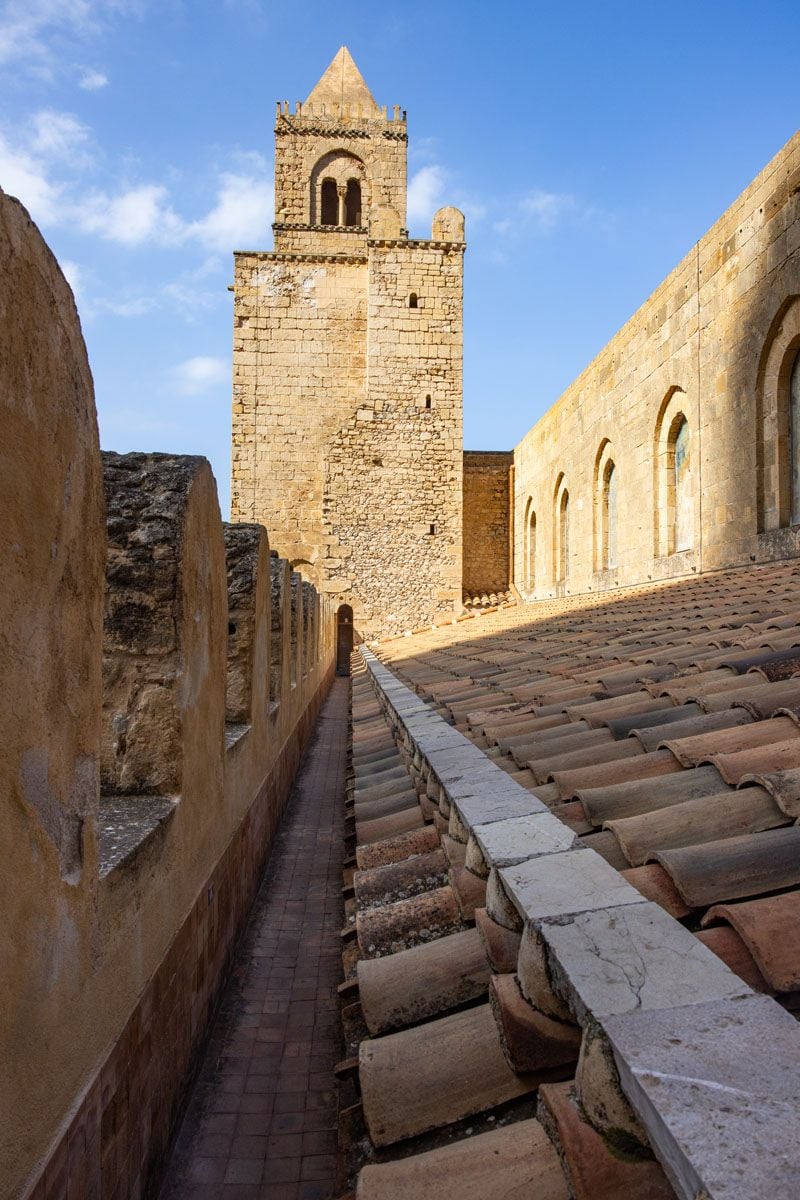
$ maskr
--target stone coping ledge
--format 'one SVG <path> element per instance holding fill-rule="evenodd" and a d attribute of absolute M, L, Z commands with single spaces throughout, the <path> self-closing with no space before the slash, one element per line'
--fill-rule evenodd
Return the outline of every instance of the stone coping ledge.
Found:
<path fill-rule="evenodd" d="M 516 783 L 471 742 L 434 712 L 364 645 L 358 649 L 382 702 L 450 803 L 450 834 L 467 843 L 469 857 L 490 879 L 486 902 L 498 888 L 525 928 L 519 955 L 540 960 L 555 992 L 581 1027 L 601 1036 L 612 1054 L 622 1089 L 635 1110 L 680 1200 L 741 1200 L 763 1196 L 773 1200 L 797 1200 L 800 1171 L 800 1105 L 797 1100 L 797 1080 L 800 1076 L 800 1025 L 772 998 L 758 995 L 680 923 L 630 885 L 619 872 L 577 838 L 536 796 Z"/>
<path fill-rule="evenodd" d="M 235 747 L 240 744 L 250 731 L 252 727 L 250 723 L 240 723 L 226 722 L 225 729 L 225 746 L 226 752 L 230 751 Z"/>
<path fill-rule="evenodd" d="M 130 861 L 170 818 L 177 807 L 177 801 L 168 796 L 124 795 L 105 795 L 101 797 L 98 812 L 99 877 L 103 878 Z"/>

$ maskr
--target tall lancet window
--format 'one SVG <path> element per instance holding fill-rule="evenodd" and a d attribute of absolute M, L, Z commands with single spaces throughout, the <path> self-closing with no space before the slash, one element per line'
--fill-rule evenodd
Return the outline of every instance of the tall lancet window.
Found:
<path fill-rule="evenodd" d="M 672 444 L 672 486 L 674 542 L 674 551 L 678 552 L 691 549 L 693 542 L 693 516 L 691 474 L 691 449 L 689 425 L 685 417 L 681 415 L 673 429 Z"/>
<path fill-rule="evenodd" d="M 790 379 L 789 403 L 790 411 L 790 445 L 791 467 L 791 524 L 800 524 L 800 351 L 795 358 Z"/>

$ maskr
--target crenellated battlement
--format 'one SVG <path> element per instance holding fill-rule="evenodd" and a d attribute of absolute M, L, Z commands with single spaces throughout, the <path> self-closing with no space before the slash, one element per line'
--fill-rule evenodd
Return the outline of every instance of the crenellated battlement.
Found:
<path fill-rule="evenodd" d="M 7 1118 L 0 1167 L 4 1196 L 135 1195 L 170 1143 L 187 1079 L 225 975 L 229 956 L 250 906 L 308 735 L 332 677 L 335 657 L 332 603 L 271 552 L 263 525 L 223 525 L 210 463 L 195 455 L 100 453 L 91 376 L 73 296 L 46 244 L 20 204 L 0 192 L 0 289 L 12 317 L 0 323 L 0 394 L 7 439 L 0 490 L 4 521 L 0 544 L 5 584 L 0 594 L 5 710 L 0 782 L 5 800 L 0 827 L 1 956 L 8 991 L 0 1036 L 0 1105 Z"/>

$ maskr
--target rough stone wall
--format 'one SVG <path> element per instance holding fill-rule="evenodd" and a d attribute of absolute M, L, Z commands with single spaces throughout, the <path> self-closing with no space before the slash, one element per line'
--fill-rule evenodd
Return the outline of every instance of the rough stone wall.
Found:
<path fill-rule="evenodd" d="M 372 207 L 389 204 L 397 211 L 404 227 L 406 212 L 406 156 L 407 134 L 405 121 L 381 117 L 334 116 L 314 111 L 314 106 L 303 105 L 301 114 L 280 114 L 275 125 L 275 210 L 277 222 L 290 226 L 321 226 L 320 215 L 316 212 L 312 196 L 311 180 L 316 163 L 332 151 L 353 156 L 366 167 L 367 189 L 362 198 L 364 219 Z M 276 240 L 276 249 L 283 249 L 280 234 Z"/>
<path fill-rule="evenodd" d="M 461 552 L 462 338 L 462 245 L 396 242 L 370 246 L 368 399 L 340 430 L 327 451 L 326 504 L 326 586 L 337 593 L 337 601 L 351 604 L 359 632 L 365 636 L 412 628 L 442 612 L 451 611 L 460 601 Z M 410 293 L 417 295 L 418 308 L 408 308 Z"/>
<path fill-rule="evenodd" d="M 778 526 L 774 479 L 789 451 L 787 436 L 775 436 L 776 410 L 800 339 L 800 137 L 794 136 L 515 449 L 515 579 L 523 594 L 539 597 L 617 586 L 799 552 L 799 530 Z M 670 528 L 676 509 L 669 485 L 672 460 L 667 433 L 682 412 L 689 424 L 691 462 L 689 475 L 692 548 L 671 553 Z M 610 460 L 616 467 L 618 496 L 616 565 L 603 565 L 602 473 Z M 569 492 L 569 569 L 565 581 L 556 581 L 557 497 Z M 526 557 L 530 513 L 536 514 L 536 560 L 529 575 Z"/>
<path fill-rule="evenodd" d="M 274 549 L 293 563 L 305 563 L 309 579 L 316 580 L 322 537 L 323 489 L 326 447 L 331 437 L 366 392 L 367 267 L 366 246 L 362 244 L 363 256 L 344 259 L 319 255 L 314 259 L 257 253 L 236 256 L 233 373 L 233 447 L 232 520 L 255 520 L 268 525 Z"/>
<path fill-rule="evenodd" d="M 506 591 L 510 582 L 510 487 L 513 452 L 465 452 L 463 458 L 463 592 L 467 595 Z"/>
<path fill-rule="evenodd" d="M 89 367 L 72 296 L 58 266 L 22 207 L 0 192 L 0 399 L 6 436 L 0 486 L 5 521 L 0 536 L 4 744 L 0 762 L 5 801 L 0 808 L 3 1016 L 0 1026 L 0 1193 L 10 1197 L 140 1196 L 146 1193 L 174 1131 L 188 1072 L 202 1040 L 313 720 L 334 672 L 335 634 L 331 602 L 323 601 L 320 638 L 307 646 L 301 606 L 294 640 L 306 672 L 290 687 L 289 585 L 283 589 L 280 617 L 271 619 L 266 534 L 258 530 L 259 553 L 246 570 L 228 572 L 214 479 L 206 460 L 168 455 L 107 455 L 102 469 Z M 270 702 L 270 640 L 280 642 L 281 674 Z M 229 660 L 228 619 L 247 613 L 245 624 Z M 226 726 L 226 696 L 235 696 L 247 723 Z"/>
<path fill-rule="evenodd" d="M 351 603 L 359 633 L 368 636 L 413 628 L 461 605 L 462 285 L 464 240 L 463 216 L 454 209 L 437 212 L 431 241 L 409 241 L 406 231 L 406 126 L 398 111 L 388 121 L 363 88 L 368 110 L 306 102 L 293 115 L 281 104 L 276 127 L 276 197 L 275 252 L 238 252 L 235 263 L 232 516 L 236 520 L 263 522 L 269 529 L 273 547 L 337 603 Z M 351 170 L 362 180 L 362 225 L 351 229 L 321 225 L 317 207 L 321 160 L 333 178 L 344 179 Z"/>

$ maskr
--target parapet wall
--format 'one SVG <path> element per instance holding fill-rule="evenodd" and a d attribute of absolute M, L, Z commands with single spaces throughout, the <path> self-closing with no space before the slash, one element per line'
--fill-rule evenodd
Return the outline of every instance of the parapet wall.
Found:
<path fill-rule="evenodd" d="M 463 457 L 463 591 L 467 595 L 507 591 L 510 583 L 512 549 L 510 539 L 511 493 L 513 485 L 513 452 L 489 452 L 465 451 Z"/>
<path fill-rule="evenodd" d="M 789 376 L 800 342 L 800 137 L 794 136 L 515 449 L 515 582 L 523 595 L 537 598 L 602 589 L 798 553 L 800 542 L 790 519 Z M 688 424 L 676 469 L 676 441 L 683 419 Z"/>
<path fill-rule="evenodd" d="M 138 1196 L 153 1185 L 180 1113 L 181 1098 L 255 891 L 306 740 L 334 670 L 334 625 L 330 602 L 309 585 L 293 586 L 289 563 L 270 555 L 267 531 L 259 525 L 222 526 L 211 467 L 204 459 L 159 454 L 100 454 L 90 369 L 72 296 L 46 244 L 20 204 L 0 193 L 0 396 L 5 431 L 0 493 L 4 517 L 0 546 L 5 584 L 0 595 L 3 725 L 0 902 L 0 966 L 5 996 L 0 1032 L 0 1105 L 4 1127 L 0 1148 L 0 1191 L 4 1197 Z"/>

